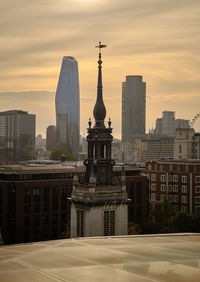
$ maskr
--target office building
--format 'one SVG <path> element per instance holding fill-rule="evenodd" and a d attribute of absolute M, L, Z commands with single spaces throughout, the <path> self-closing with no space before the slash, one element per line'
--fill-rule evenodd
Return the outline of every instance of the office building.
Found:
<path fill-rule="evenodd" d="M 190 128 L 190 124 L 189 120 L 181 119 L 175 119 L 175 112 L 173 111 L 163 111 L 162 114 L 162 118 L 158 118 L 156 121 L 155 135 L 156 134 L 164 134 L 170 137 L 174 137 L 176 134 L 176 129 L 179 128 Z"/>
<path fill-rule="evenodd" d="M 27 112 L 19 110 L 10 110 L 12 111 L 0 112 L 0 150 L 2 158 L 6 161 L 22 161 L 36 158 L 35 157 L 35 130 L 36 116 Z"/>
<path fill-rule="evenodd" d="M 75 58 L 68 56 L 63 57 L 63 59 L 59 79 L 57 88 L 55 101 L 56 105 L 56 116 L 57 138 L 57 146 L 69 150 L 77 156 L 79 149 L 80 122 L 80 108 L 79 87 L 78 64 Z"/>
<path fill-rule="evenodd" d="M 56 147 L 56 126 L 51 125 L 47 127 L 46 134 L 46 149 L 47 151 L 51 151 L 55 149 Z"/>
<path fill-rule="evenodd" d="M 142 76 L 136 75 L 126 76 L 126 81 L 122 83 L 122 142 L 129 142 L 129 138 L 136 137 L 144 137 L 145 135 L 146 112 L 146 83 L 142 81 Z"/>

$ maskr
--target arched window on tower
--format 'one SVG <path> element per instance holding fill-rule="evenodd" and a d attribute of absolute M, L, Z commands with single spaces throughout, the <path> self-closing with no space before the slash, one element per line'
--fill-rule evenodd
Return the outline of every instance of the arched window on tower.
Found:
<path fill-rule="evenodd" d="M 179 148 L 179 153 L 182 153 L 182 147 L 180 143 Z"/>

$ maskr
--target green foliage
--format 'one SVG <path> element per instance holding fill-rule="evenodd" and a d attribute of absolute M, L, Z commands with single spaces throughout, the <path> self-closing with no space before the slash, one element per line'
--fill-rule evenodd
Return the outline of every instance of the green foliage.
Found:
<path fill-rule="evenodd" d="M 72 153 L 69 151 L 65 150 L 61 148 L 57 148 L 55 149 L 51 152 L 50 159 L 53 160 L 61 160 L 61 157 L 64 153 L 66 157 L 66 160 L 71 161 L 77 161 L 77 157 Z"/>
<path fill-rule="evenodd" d="M 129 223 L 128 221 L 128 235 L 130 235 L 141 234 L 142 230 L 139 225 L 140 224 L 133 223 L 135 222 L 130 221 Z"/>
<path fill-rule="evenodd" d="M 198 215 L 193 215 L 183 212 L 178 212 L 174 218 L 173 217 L 172 224 L 172 231 L 175 232 L 200 232 L 200 216 Z"/>

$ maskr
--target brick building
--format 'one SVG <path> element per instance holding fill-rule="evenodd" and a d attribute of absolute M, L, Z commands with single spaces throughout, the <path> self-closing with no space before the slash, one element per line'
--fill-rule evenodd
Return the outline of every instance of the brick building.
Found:
<path fill-rule="evenodd" d="M 161 203 L 164 201 L 165 197 L 167 197 L 172 206 L 172 210 L 174 214 L 179 211 L 183 211 L 192 214 L 200 214 L 200 161 L 196 160 L 182 160 L 178 161 L 161 161 L 151 162 L 149 161 L 145 163 L 145 167 L 144 174 L 148 177 L 149 181 L 149 192 L 150 208 L 150 212 L 152 219 L 156 219 L 157 213 L 156 213 L 160 208 Z"/>
<path fill-rule="evenodd" d="M 4 243 L 7 244 L 27 242 L 44 240 L 61 238 L 64 236 L 70 236 L 69 232 L 70 220 L 70 201 L 67 200 L 71 194 L 75 165 L 63 164 L 37 165 L 17 166 L 0 166 L 0 227 Z M 141 170 L 136 167 L 125 167 L 128 196 L 132 200 L 128 208 L 129 220 L 139 222 L 147 219 L 148 211 L 148 201 L 147 178 L 141 175 Z M 115 166 L 114 171 L 115 177 L 120 181 L 122 167 Z M 78 166 L 77 170 L 80 179 L 85 175 L 85 166 Z"/>

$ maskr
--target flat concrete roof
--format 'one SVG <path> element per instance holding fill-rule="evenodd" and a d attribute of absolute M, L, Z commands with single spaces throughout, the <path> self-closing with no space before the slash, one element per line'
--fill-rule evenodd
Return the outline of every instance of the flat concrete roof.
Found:
<path fill-rule="evenodd" d="M 0 281 L 5 282 L 45 282 L 49 281 L 84 282 L 107 282 L 160 281 L 181 282 L 196 281 L 200 282 L 200 234 L 181 234 L 144 235 L 88 238 L 59 240 L 17 245 L 4 246 L 0 247 Z"/>

